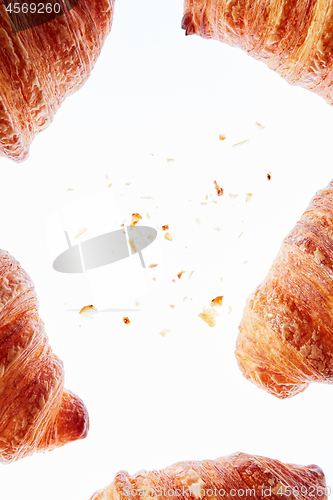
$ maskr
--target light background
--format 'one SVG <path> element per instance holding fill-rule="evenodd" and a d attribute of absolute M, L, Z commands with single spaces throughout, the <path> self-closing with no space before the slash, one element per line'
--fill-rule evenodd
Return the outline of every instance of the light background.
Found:
<path fill-rule="evenodd" d="M 282 402 L 247 382 L 238 370 L 233 352 L 245 299 L 264 277 L 283 239 L 301 215 L 315 192 L 330 182 L 333 172 L 332 138 L 333 109 L 313 93 L 289 86 L 277 75 L 241 51 L 193 36 L 186 38 L 180 27 L 183 7 L 181 0 L 144 0 L 117 0 L 113 28 L 87 85 L 64 103 L 51 126 L 34 140 L 28 161 L 18 165 L 6 159 L 0 159 L 1 247 L 9 251 L 30 274 L 36 286 L 40 308 L 52 348 L 66 364 L 66 386 L 81 396 L 90 411 L 91 428 L 87 439 L 43 455 L 35 455 L 0 469 L 0 498 L 6 500 L 88 500 L 93 492 L 111 482 L 117 471 L 161 468 L 179 460 L 214 458 L 239 451 L 272 457 L 285 462 L 320 465 L 333 488 L 332 445 L 332 387 L 314 384 L 299 396 Z M 102 189 L 116 189 L 122 196 L 122 213 L 128 223 L 134 211 L 143 215 L 141 223 L 157 228 L 166 272 L 166 279 L 152 294 L 140 297 L 138 311 L 99 313 L 92 320 L 69 310 L 67 296 L 80 297 L 81 285 L 68 289 L 66 276 L 53 272 L 44 229 L 49 214 L 63 204 Z M 211 328 L 197 316 L 218 295 L 224 296 L 216 327 Z M 172 241 L 166 241 L 160 226 L 169 224 Z M 225 189 L 223 196 L 217 198 L 213 180 Z M 130 318 L 130 325 L 123 324 L 124 314 Z M 171 332 L 163 338 L 160 333 L 164 328 Z M 253 193 L 247 203 L 246 193 Z M 180 280 L 176 274 L 185 271 Z"/>

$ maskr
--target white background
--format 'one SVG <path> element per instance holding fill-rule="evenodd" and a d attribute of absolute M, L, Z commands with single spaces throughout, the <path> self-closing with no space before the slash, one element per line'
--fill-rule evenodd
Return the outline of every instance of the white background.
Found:
<path fill-rule="evenodd" d="M 64 103 L 51 126 L 34 140 L 29 159 L 22 164 L 0 159 L 1 246 L 17 258 L 34 280 L 51 347 L 65 363 L 66 386 L 81 396 L 89 409 L 91 426 L 87 439 L 0 468 L 0 498 L 6 500 L 88 500 L 93 492 L 111 482 L 117 471 L 161 468 L 179 460 L 214 458 L 239 451 L 272 457 L 285 462 L 320 465 L 326 473 L 328 485 L 333 486 L 332 447 L 332 415 L 333 387 L 315 384 L 294 398 L 282 402 L 247 382 L 238 370 L 233 352 L 243 307 L 248 294 L 262 281 L 283 239 L 301 215 L 315 192 L 326 185 L 333 175 L 333 109 L 319 97 L 302 89 L 291 87 L 263 65 L 237 49 L 194 36 L 186 37 L 180 27 L 183 7 L 181 0 L 144 0 L 117 0 L 113 28 L 91 77 L 84 87 Z M 128 223 L 134 211 L 143 215 L 141 223 L 157 228 L 167 276 L 154 293 L 139 298 L 140 306 L 128 305 L 128 311 L 98 313 L 92 320 L 69 310 L 68 296 L 80 297 L 81 285 L 69 287 L 66 276 L 53 271 L 48 252 L 45 227 L 49 214 L 63 204 L 102 189 L 116 189 L 122 196 L 122 214 Z M 216 327 L 210 328 L 198 315 L 218 295 L 224 296 Z M 169 224 L 172 241 L 165 240 L 161 225 Z M 215 196 L 214 179 L 225 190 L 222 197 Z M 171 331 L 164 338 L 159 334 L 164 328 Z M 130 325 L 123 324 L 124 314 L 130 318 Z M 254 196 L 246 203 L 246 192 Z M 180 280 L 176 274 L 185 271 Z M 243 145 L 232 146 L 247 139 Z"/>

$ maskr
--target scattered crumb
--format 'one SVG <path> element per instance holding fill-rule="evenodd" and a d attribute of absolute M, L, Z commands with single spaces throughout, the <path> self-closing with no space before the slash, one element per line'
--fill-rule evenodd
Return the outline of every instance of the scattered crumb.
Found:
<path fill-rule="evenodd" d="M 253 195 L 251 194 L 253 193 L 246 193 L 246 202 L 250 201 Z"/>
<path fill-rule="evenodd" d="M 194 220 L 196 221 L 195 222 L 200 225 L 201 223 L 200 219 L 198 218 Z"/>
<path fill-rule="evenodd" d="M 242 231 L 238 237 L 239 238 L 245 233 L 243 232 Z"/>
<path fill-rule="evenodd" d="M 152 264 L 148 266 L 150 268 L 154 268 L 158 266 L 158 264 Z"/>
<path fill-rule="evenodd" d="M 129 324 L 130 322 L 129 318 L 128 317 L 124 317 L 123 320 L 123 321 L 125 324 Z"/>
<path fill-rule="evenodd" d="M 135 305 L 137 308 L 140 304 L 139 300 L 136 300 Z"/>
<path fill-rule="evenodd" d="M 112 183 L 108 184 L 108 185 L 109 189 L 112 185 Z"/>
<path fill-rule="evenodd" d="M 217 227 L 212 229 L 219 231 L 222 229 L 218 227 Z"/>
<path fill-rule="evenodd" d="M 154 153 L 150 153 L 152 157 L 153 155 L 154 157 Z"/>
<path fill-rule="evenodd" d="M 223 279 L 221 276 L 220 278 L 221 282 Z"/>
<path fill-rule="evenodd" d="M 166 233 L 165 234 L 165 239 L 169 241 L 172 241 L 172 237 L 170 233 L 168 232 Z"/>
<path fill-rule="evenodd" d="M 219 140 L 224 141 L 222 140 L 226 140 L 226 136 L 222 134 L 219 135 Z"/>
<path fill-rule="evenodd" d="M 160 334 L 163 338 L 164 337 L 169 333 L 170 333 L 170 330 L 168 329 L 163 329 L 162 333 L 161 331 Z"/>
<path fill-rule="evenodd" d="M 76 238 L 78 238 L 79 237 L 87 231 L 87 228 L 82 228 L 82 230 L 81 228 L 75 237 Z"/>
<path fill-rule="evenodd" d="M 105 176 L 106 180 L 110 180 L 109 176 L 106 174 Z"/>
<path fill-rule="evenodd" d="M 175 307 L 175 305 L 169 305 L 170 308 L 174 309 Z"/>
<path fill-rule="evenodd" d="M 238 194 L 234 194 L 230 193 L 229 196 L 229 197 L 233 199 L 238 197 Z"/>
<path fill-rule="evenodd" d="M 93 305 L 89 305 L 84 307 L 80 310 L 79 314 L 83 316 L 84 317 L 88 317 L 92 318 L 94 315 L 98 313 L 98 311 Z"/>
<path fill-rule="evenodd" d="M 248 261 L 247 260 L 242 263 L 245 264 L 248 262 Z"/>
<path fill-rule="evenodd" d="M 154 281 L 156 281 L 156 278 L 154 277 L 151 279 Z"/>
<path fill-rule="evenodd" d="M 150 216 L 148 212 L 147 212 L 146 216 L 149 220 L 150 218 Z"/>
<path fill-rule="evenodd" d="M 162 228 L 163 231 L 169 230 L 169 225 L 163 225 Z"/>
<path fill-rule="evenodd" d="M 266 129 L 265 128 L 261 123 L 257 122 L 254 123 L 258 126 L 258 128 L 262 129 Z"/>
<path fill-rule="evenodd" d="M 75 189 L 71 188 L 68 188 L 67 191 L 73 191 Z"/>
<path fill-rule="evenodd" d="M 131 182 L 127 182 L 126 185 L 127 186 L 131 185 Z"/>
<path fill-rule="evenodd" d="M 232 308 L 230 305 L 228 310 L 229 314 L 231 314 L 232 310 Z"/>
<path fill-rule="evenodd" d="M 124 223 L 122 223 L 120 227 L 124 227 Z"/>
<path fill-rule="evenodd" d="M 172 158 L 166 158 L 166 160 L 168 163 L 176 161 Z"/>
<path fill-rule="evenodd" d="M 204 321 L 209 325 L 207 326 L 214 327 L 216 324 L 216 318 L 218 315 L 217 311 L 213 309 L 206 309 L 204 308 L 203 312 L 198 315 Z"/>
<path fill-rule="evenodd" d="M 211 301 L 211 306 L 214 307 L 218 306 L 222 306 L 223 296 L 218 296 Z"/>
<path fill-rule="evenodd" d="M 207 196 L 206 194 L 205 199 L 208 200 L 208 195 Z M 212 196 L 211 194 L 210 196 Z"/>
<path fill-rule="evenodd" d="M 153 199 L 153 197 L 139 197 L 142 199 Z"/>
<path fill-rule="evenodd" d="M 135 226 L 142 218 L 142 216 L 141 215 L 137 213 L 133 213 L 132 215 L 132 219 L 131 226 Z"/>
<path fill-rule="evenodd" d="M 183 298 L 183 301 L 187 300 L 188 297 L 187 296 Z"/>
<path fill-rule="evenodd" d="M 233 147 L 236 147 L 244 144 L 250 141 L 248 140 L 250 139 L 247 139 L 238 143 L 233 144 Z"/>
<path fill-rule="evenodd" d="M 203 205 L 207 205 L 207 202 L 202 202 L 199 204 Z"/>
<path fill-rule="evenodd" d="M 215 179 L 214 183 L 216 191 L 218 196 L 222 196 L 224 191 L 223 192 L 223 188 L 222 188 L 218 185 L 216 180 Z"/>
<path fill-rule="evenodd" d="M 271 179 L 271 173 L 268 173 L 267 176 L 267 180 L 270 181 Z"/>
<path fill-rule="evenodd" d="M 179 280 L 185 272 L 186 271 L 181 271 L 181 272 L 177 274 L 178 278 Z"/>
<path fill-rule="evenodd" d="M 189 280 L 192 276 L 194 272 L 194 271 L 193 269 L 189 275 L 189 279 L 188 277 Z"/>
<path fill-rule="evenodd" d="M 212 200 L 214 201 L 212 202 L 217 204 L 217 201 L 216 200 Z"/>
<path fill-rule="evenodd" d="M 172 279 L 172 282 L 175 283 L 177 281 L 174 279 Z"/>

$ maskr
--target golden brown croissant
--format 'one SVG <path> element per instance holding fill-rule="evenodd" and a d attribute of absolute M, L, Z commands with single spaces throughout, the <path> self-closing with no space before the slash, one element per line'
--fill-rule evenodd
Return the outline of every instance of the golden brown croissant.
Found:
<path fill-rule="evenodd" d="M 240 368 L 248 379 L 280 398 L 290 397 L 302 391 L 312 382 L 333 382 L 333 217 L 333 180 L 327 187 L 316 194 L 302 217 L 284 241 L 280 250 L 266 278 L 249 298 L 245 307 L 236 348 L 236 354 Z"/>
<path fill-rule="evenodd" d="M 0 250 L 0 461 L 8 463 L 31 454 L 35 451 L 46 451 L 78 439 L 86 437 L 89 426 L 88 413 L 81 399 L 71 392 L 64 390 L 64 372 L 62 362 L 52 351 L 47 341 L 43 323 L 38 314 L 38 304 L 33 284 L 30 278 L 17 261 L 5 251 Z"/>
<path fill-rule="evenodd" d="M 111 485 L 93 495 L 90 500 L 133 500 L 138 498 L 167 500 L 174 499 L 223 499 L 227 500 L 243 498 L 251 498 L 255 500 L 266 498 L 274 500 L 290 500 L 327 499 L 326 481 L 322 470 L 316 465 L 305 466 L 287 465 L 273 459 L 241 453 L 236 453 L 229 456 L 212 460 L 179 462 L 162 470 L 149 472 L 141 471 L 131 477 L 126 471 L 119 472 Z"/>
<path fill-rule="evenodd" d="M 52 120 L 54 115 L 66 97 L 78 89 L 88 77 L 100 53 L 105 39 L 111 28 L 115 0 L 79 0 L 73 8 L 68 10 L 69 0 L 57 0 L 65 14 L 46 23 L 23 30 L 15 32 L 4 3 L 0 1 L 0 154 L 20 162 L 27 158 L 30 145 L 36 134 L 48 126 Z M 25 18 L 21 12 L 19 21 L 24 24 Z M 30 20 L 38 14 L 30 14 Z M 36 5 L 44 5 L 36 1 Z"/>
<path fill-rule="evenodd" d="M 182 25 L 187 34 L 197 34 L 203 37 L 217 39 L 230 45 L 239 47 L 255 58 L 264 62 L 272 69 L 276 71 L 290 83 L 312 90 L 326 99 L 333 104 L 333 7 L 331 1 L 308 0 L 301 0 L 297 2 L 293 0 L 185 0 L 184 14 Z"/>

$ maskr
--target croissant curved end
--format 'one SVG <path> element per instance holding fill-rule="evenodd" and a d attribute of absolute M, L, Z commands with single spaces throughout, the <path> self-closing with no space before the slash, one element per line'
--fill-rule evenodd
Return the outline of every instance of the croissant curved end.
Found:
<path fill-rule="evenodd" d="M 57 446 L 61 446 L 69 442 L 83 439 L 87 436 L 89 428 L 89 419 L 88 412 L 83 402 L 80 398 L 70 391 L 65 391 L 63 395 L 59 412 L 56 420 L 57 436 Z"/>

